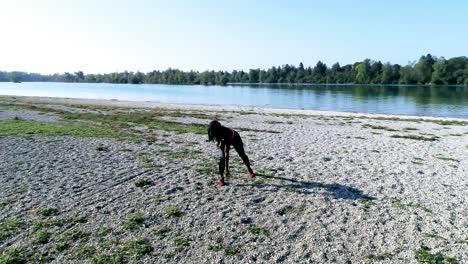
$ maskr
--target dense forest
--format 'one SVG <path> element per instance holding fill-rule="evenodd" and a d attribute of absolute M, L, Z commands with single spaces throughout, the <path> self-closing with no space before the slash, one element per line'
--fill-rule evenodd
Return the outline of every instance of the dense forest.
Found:
<path fill-rule="evenodd" d="M 35 73 L 15 72 L 0 72 L 0 82 L 29 82 L 33 81 L 46 82 L 77 82 L 100 83 L 130 83 L 134 84 L 149 83 L 172 84 L 201 84 L 205 85 L 235 83 L 310 83 L 333 84 L 423 84 L 468 85 L 468 58 L 464 56 L 447 59 L 428 54 L 420 57 L 420 59 L 405 66 L 366 59 L 362 61 L 342 66 L 337 62 L 330 67 L 320 61 L 313 67 L 305 67 L 301 62 L 298 66 L 288 65 L 288 64 L 263 70 L 257 69 L 251 69 L 247 72 L 243 71 L 206 71 L 202 72 L 192 71 L 185 72 L 175 69 L 168 69 L 164 71 L 154 71 L 146 73 L 138 72 L 119 72 L 104 74 L 85 74 L 81 71 L 70 73 L 66 72 L 62 74 L 44 75 Z"/>

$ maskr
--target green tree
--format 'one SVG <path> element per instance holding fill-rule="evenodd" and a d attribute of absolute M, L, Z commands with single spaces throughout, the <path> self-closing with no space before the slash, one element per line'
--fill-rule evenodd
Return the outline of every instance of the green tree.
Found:
<path fill-rule="evenodd" d="M 403 67 L 400 68 L 400 79 L 399 83 L 402 84 L 416 84 L 417 82 L 417 77 L 416 73 L 414 69 L 414 62 L 412 62 L 407 65 Z"/>
<path fill-rule="evenodd" d="M 9 74 L 10 77 L 10 81 L 15 83 L 19 83 L 21 82 L 23 78 L 23 74 L 22 72 L 14 71 Z"/>
<path fill-rule="evenodd" d="M 421 57 L 417 63 L 414 68 L 418 84 L 426 84 L 431 82 L 432 75 L 433 65 L 435 62 L 435 60 L 431 54 L 427 54 L 426 56 L 421 56 Z"/>
<path fill-rule="evenodd" d="M 4 72 L 0 71 L 0 82 L 4 82 L 8 81 L 8 77 L 6 72 Z"/>
<path fill-rule="evenodd" d="M 380 82 L 381 77 L 383 64 L 379 61 L 375 62 L 371 62 L 371 65 L 369 73 L 369 83 L 380 83 L 381 81 Z"/>
<path fill-rule="evenodd" d="M 464 85 L 468 85 L 468 62 L 467 64 L 464 71 L 464 81 L 463 83 Z"/>
<path fill-rule="evenodd" d="M 143 83 L 144 79 L 144 77 L 143 73 L 142 73 L 138 71 L 137 73 L 131 75 L 130 79 L 130 83 L 135 84 L 139 84 Z"/>
<path fill-rule="evenodd" d="M 325 64 L 320 61 L 318 61 L 316 65 L 313 69 L 312 76 L 313 81 L 319 83 L 324 81 L 327 70 L 327 68 L 326 64 Z"/>
<path fill-rule="evenodd" d="M 250 69 L 249 72 L 249 82 L 252 83 L 258 83 L 259 81 L 259 76 L 260 70 L 258 69 Z"/>
<path fill-rule="evenodd" d="M 391 65 L 388 62 L 384 64 L 382 68 L 381 82 L 379 83 L 384 84 L 392 84 L 392 80 L 393 70 Z"/>
<path fill-rule="evenodd" d="M 369 59 L 365 59 L 363 62 L 359 63 L 356 67 L 356 74 L 354 83 L 363 84 L 369 83 L 370 64 L 370 60 Z"/>
<path fill-rule="evenodd" d="M 447 77 L 446 79 L 448 84 L 462 84 L 464 80 L 464 73 L 465 65 L 468 64 L 468 58 L 463 56 L 461 57 L 454 57 L 448 60 L 447 61 Z"/>
<path fill-rule="evenodd" d="M 434 84 L 447 84 L 447 64 L 446 60 L 442 57 L 443 58 L 439 58 L 434 64 L 433 67 L 433 71 L 431 81 Z"/>
<path fill-rule="evenodd" d="M 80 82 L 84 81 L 85 77 L 83 72 L 81 71 L 77 71 L 79 72 L 75 72 L 75 80 L 73 81 Z"/>
<path fill-rule="evenodd" d="M 391 65 L 391 64 L 387 62 L 382 67 L 382 72 L 380 82 L 382 84 L 397 84 L 399 80 L 400 76 L 399 74 L 400 70 L 400 66 L 398 65 Z"/>

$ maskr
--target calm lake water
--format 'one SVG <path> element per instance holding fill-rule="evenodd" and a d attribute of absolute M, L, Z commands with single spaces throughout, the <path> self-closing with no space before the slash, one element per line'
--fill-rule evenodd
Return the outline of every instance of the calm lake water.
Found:
<path fill-rule="evenodd" d="M 137 101 L 150 101 L 167 103 L 248 106 L 279 108 L 304 109 L 355 112 L 447 117 L 468 118 L 468 87 L 420 86 L 370 86 L 348 85 L 239 85 L 217 86 L 143 84 L 139 85 L 125 84 L 52 83 L 45 83 L 34 82 L 30 83 L 0 83 L 0 95 L 16 95 L 101 99 L 111 99 Z"/>

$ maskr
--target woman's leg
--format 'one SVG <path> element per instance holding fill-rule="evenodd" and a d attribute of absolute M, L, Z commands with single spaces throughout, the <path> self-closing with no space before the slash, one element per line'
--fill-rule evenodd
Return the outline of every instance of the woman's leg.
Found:
<path fill-rule="evenodd" d="M 230 146 L 226 144 L 222 143 L 220 146 L 221 153 L 219 162 L 219 166 L 220 182 L 218 182 L 218 185 L 222 186 L 224 183 L 224 177 L 228 175 L 229 155 L 229 150 Z"/>
<path fill-rule="evenodd" d="M 245 153 L 242 140 L 241 140 L 240 136 L 236 136 L 233 141 L 233 145 L 236 151 L 239 155 L 243 161 L 247 168 L 250 177 L 254 177 L 254 175 L 253 171 L 250 166 L 250 162 L 248 157 Z"/>

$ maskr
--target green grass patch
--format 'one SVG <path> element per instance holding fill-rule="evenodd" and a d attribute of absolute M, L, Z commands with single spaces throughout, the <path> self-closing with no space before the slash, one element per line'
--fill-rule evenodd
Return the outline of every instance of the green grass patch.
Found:
<path fill-rule="evenodd" d="M 148 168 L 154 168 L 155 166 L 153 159 L 151 158 L 149 153 L 145 152 L 140 152 L 142 153 L 138 153 L 137 156 L 138 160 L 143 164 L 143 167 Z"/>
<path fill-rule="evenodd" d="M 415 251 L 415 256 L 416 260 L 420 263 L 449 264 L 454 264 L 459 263 L 455 258 L 439 253 L 432 254 L 430 248 L 426 246 L 421 246 L 421 248 Z"/>
<path fill-rule="evenodd" d="M 174 132 L 177 134 L 187 133 L 206 134 L 206 125 L 195 124 L 191 123 L 182 123 L 162 120 L 158 119 L 158 116 L 165 116 L 164 114 L 160 115 L 156 113 L 147 111 L 129 112 L 120 112 L 114 112 L 110 114 L 84 113 L 65 113 L 64 118 L 71 120 L 84 120 L 96 122 L 110 127 L 119 128 L 129 128 L 136 125 L 144 125 L 151 129 Z"/>
<path fill-rule="evenodd" d="M 181 123 L 162 120 L 158 117 L 170 115 L 165 112 L 157 113 L 149 111 L 118 111 L 105 114 L 88 112 L 84 113 L 79 113 L 65 112 L 60 110 L 44 109 L 36 107 L 31 107 L 37 111 L 48 111 L 58 113 L 62 115 L 64 119 L 69 121 L 67 125 L 58 123 L 52 123 L 17 120 L 0 121 L 0 135 L 13 135 L 24 134 L 28 135 L 33 134 L 53 136 L 62 135 L 85 137 L 93 137 L 140 141 L 142 136 L 135 133 L 129 133 L 129 129 L 136 126 L 145 126 L 152 129 L 175 132 L 177 134 L 187 133 L 206 134 L 206 125 L 187 123 Z M 155 140 L 155 137 L 147 136 L 148 142 L 152 144 Z M 22 104 L 21 108 L 28 107 L 28 106 Z M 71 125 L 71 120 L 75 123 Z"/>
<path fill-rule="evenodd" d="M 1 104 L 0 106 L 0 110 L 3 106 L 4 110 L 29 110 L 44 113 L 51 113 L 62 114 L 65 112 L 64 111 L 48 107 L 44 107 L 35 105 L 33 105 L 30 103 L 23 103 L 19 104 L 15 103 L 16 104 L 10 103 L 6 103 L 8 104 Z"/>
<path fill-rule="evenodd" d="M 32 252 L 29 252 L 27 253 L 28 263 L 48 263 L 52 262 L 55 256 L 50 252 L 51 248 L 49 247 L 44 247 L 41 249 L 37 249 Z"/>
<path fill-rule="evenodd" d="M 161 195 L 156 193 L 157 194 L 154 194 L 152 198 L 153 202 L 153 203 L 157 205 L 161 203 L 163 199 L 162 199 Z"/>
<path fill-rule="evenodd" d="M 204 163 L 199 163 L 197 166 L 196 164 L 195 171 L 198 173 L 205 175 L 217 175 L 218 171 L 218 166 L 215 160 L 206 160 L 202 162 Z"/>
<path fill-rule="evenodd" d="M 33 223 L 32 228 L 32 229 L 34 232 L 40 230 L 44 228 L 48 228 L 54 226 L 62 226 L 66 224 L 68 222 L 64 219 L 51 219 L 47 220 L 39 221 Z"/>
<path fill-rule="evenodd" d="M 404 209 L 411 208 L 419 209 L 425 212 L 429 213 L 433 212 L 430 209 L 420 204 L 414 203 L 408 203 L 406 204 L 397 199 L 393 199 L 392 202 L 392 206 L 396 208 Z"/>
<path fill-rule="evenodd" d="M 399 138 L 415 140 L 424 141 L 438 141 L 438 137 L 434 136 L 435 137 L 427 137 L 416 135 L 402 135 L 394 134 L 396 135 L 392 135 L 389 137 L 395 138 Z"/>
<path fill-rule="evenodd" d="M 372 203 L 375 199 L 369 196 L 363 195 L 365 196 L 362 196 L 359 200 L 360 203 L 367 204 Z"/>
<path fill-rule="evenodd" d="M 57 251 L 61 252 L 67 249 L 71 246 L 72 243 L 75 243 L 89 237 L 90 234 L 82 231 L 78 229 L 74 228 L 75 229 L 70 229 L 64 232 L 56 239 L 55 248 Z"/>
<path fill-rule="evenodd" d="M 270 114 L 265 114 L 263 115 L 278 117 L 291 118 L 295 117 L 300 118 L 319 117 L 321 118 L 324 116 L 316 115 L 312 115 L 300 114 L 296 114 L 278 113 L 268 113 Z M 253 112 L 245 112 L 243 113 L 257 114 L 261 114 L 251 111 Z"/>
<path fill-rule="evenodd" d="M 269 181 L 269 180 L 265 178 L 255 177 L 253 178 L 244 178 L 244 180 L 250 181 L 254 184 L 259 185 L 264 185 L 270 182 Z"/>
<path fill-rule="evenodd" d="M 91 260 L 91 263 L 94 264 L 121 264 L 126 263 L 124 260 L 123 254 L 122 253 L 108 254 L 100 253 L 95 255 L 94 255 Z"/>
<path fill-rule="evenodd" d="M 43 230 L 37 230 L 39 231 L 35 232 L 33 242 L 35 244 L 46 244 L 48 242 L 50 235 L 49 233 Z"/>
<path fill-rule="evenodd" d="M 36 211 L 36 215 L 45 217 L 52 216 L 60 214 L 59 213 L 58 209 L 54 208 L 41 208 L 37 210 Z"/>
<path fill-rule="evenodd" d="M 151 180 L 144 178 L 140 179 L 139 179 L 135 181 L 135 186 L 140 188 L 144 188 L 144 187 L 152 185 L 154 183 Z"/>
<path fill-rule="evenodd" d="M 152 145 L 157 141 L 157 137 L 155 135 L 149 134 L 151 135 L 146 135 L 144 136 L 144 140 L 146 141 L 148 145 Z"/>
<path fill-rule="evenodd" d="M 104 226 L 106 227 L 101 227 L 98 232 L 97 234 L 99 237 L 103 237 L 108 235 L 109 234 L 113 231 L 113 228 L 108 226 Z"/>
<path fill-rule="evenodd" d="M 235 247 L 226 247 L 224 250 L 224 251 L 226 255 L 230 255 L 231 256 L 236 255 L 240 253 L 240 249 L 239 249 Z"/>
<path fill-rule="evenodd" d="M 87 222 L 87 216 L 83 215 L 79 216 L 78 216 L 70 218 L 67 221 L 70 223 L 83 223 Z"/>
<path fill-rule="evenodd" d="M 448 161 L 461 162 L 457 159 L 453 159 L 455 158 L 446 157 L 441 155 L 433 155 L 433 157 L 439 159 Z"/>
<path fill-rule="evenodd" d="M 394 131 L 398 131 L 398 130 L 383 126 L 377 125 L 365 124 L 361 126 L 364 128 L 369 128 L 377 130 Z"/>
<path fill-rule="evenodd" d="M 244 230 L 248 233 L 252 234 L 256 236 L 268 236 L 270 235 L 270 231 L 264 227 L 256 225 L 250 225 Z"/>
<path fill-rule="evenodd" d="M 171 231 L 171 230 L 170 226 L 166 225 L 165 226 L 161 226 L 156 228 L 157 229 L 154 229 L 152 233 L 156 235 L 157 236 L 162 237 L 167 236 L 165 235 Z"/>
<path fill-rule="evenodd" d="M 54 226 L 63 226 L 67 224 L 74 224 L 83 223 L 87 222 L 87 216 L 82 215 L 84 216 L 79 216 L 68 218 L 57 218 L 38 221 L 34 222 L 32 226 L 32 231 L 35 232 L 42 229 L 47 228 Z"/>
<path fill-rule="evenodd" d="M 225 246 L 221 244 L 216 244 L 214 245 L 209 245 L 207 249 L 210 251 L 218 252 L 223 251 L 227 255 L 235 255 L 241 252 L 240 251 L 238 248 L 234 247 Z"/>
<path fill-rule="evenodd" d="M 89 259 L 93 257 L 97 251 L 96 247 L 91 245 L 80 245 L 75 251 L 73 255 L 73 256 L 75 259 L 84 260 Z"/>
<path fill-rule="evenodd" d="M 18 110 L 18 109 L 15 105 L 11 104 L 6 104 L 0 103 L 0 110 Z"/>
<path fill-rule="evenodd" d="M 27 259 L 26 254 L 24 247 L 20 246 L 10 248 L 3 252 L 0 256 L 0 264 L 20 264 L 27 263 Z"/>
<path fill-rule="evenodd" d="M 178 237 L 173 239 L 172 242 L 173 247 L 178 251 L 179 251 L 185 248 L 190 246 L 190 242 L 187 240 L 183 238 Z"/>
<path fill-rule="evenodd" d="M 11 200 L 3 200 L 1 201 L 0 202 L 0 210 L 2 210 L 7 206 L 10 204 L 11 204 L 15 201 Z"/>
<path fill-rule="evenodd" d="M 134 258 L 140 258 L 144 256 L 145 255 L 149 254 L 153 251 L 153 247 L 152 247 L 150 242 L 147 238 L 143 238 L 139 237 L 141 238 L 137 238 L 124 242 L 123 247 L 123 251 L 124 251 L 129 255 Z"/>
<path fill-rule="evenodd" d="M 296 185 L 292 185 L 285 188 L 287 189 L 284 189 L 288 192 L 301 192 L 302 189 L 298 186 L 300 185 L 294 186 Z"/>
<path fill-rule="evenodd" d="M 153 110 L 151 113 L 155 114 L 154 115 L 162 117 L 162 116 L 171 117 L 179 117 L 186 118 L 186 117 L 202 119 L 212 120 L 216 120 L 220 121 L 222 120 L 218 114 L 206 114 L 200 111 L 190 111 L 174 110 L 158 108 L 153 108 Z"/>
<path fill-rule="evenodd" d="M 168 217 L 181 217 L 183 214 L 179 209 L 173 206 L 169 206 L 171 207 L 165 207 L 163 210 L 164 214 Z"/>
<path fill-rule="evenodd" d="M 2 220 L 0 220 L 0 241 L 1 241 L 17 233 L 17 231 L 23 227 L 24 223 L 20 220 L 16 218 L 6 218 Z"/>
<path fill-rule="evenodd" d="M 144 213 L 140 212 L 129 215 L 123 223 L 123 228 L 127 230 L 135 230 L 139 228 L 139 227 L 143 225 L 145 218 Z"/>
<path fill-rule="evenodd" d="M 130 138 L 131 137 L 118 131 L 97 127 L 88 127 L 84 125 L 79 126 L 75 125 L 68 125 L 60 123 L 53 123 L 17 120 L 8 120 L 4 121 L 0 121 L 0 136 L 24 136 L 29 135 L 52 136 L 62 136 L 85 137 L 99 138 L 120 139 Z"/>
<path fill-rule="evenodd" d="M 216 244 L 218 245 L 209 245 L 207 249 L 210 251 L 218 252 L 224 250 L 224 246 L 222 245 Z"/>
<path fill-rule="evenodd" d="M 464 239 L 460 240 L 456 240 L 455 243 L 460 244 L 464 244 L 468 245 L 468 239 L 462 240 Z"/>
<path fill-rule="evenodd" d="M 26 193 L 30 190 L 29 189 L 27 186 L 23 186 L 21 187 L 20 187 L 11 192 L 11 195 L 21 194 Z M 17 163 L 20 164 L 24 164 L 22 163 Z"/>
<path fill-rule="evenodd" d="M 193 141 L 188 141 L 183 144 L 188 147 L 192 147 L 197 145 L 200 143 Z"/>

